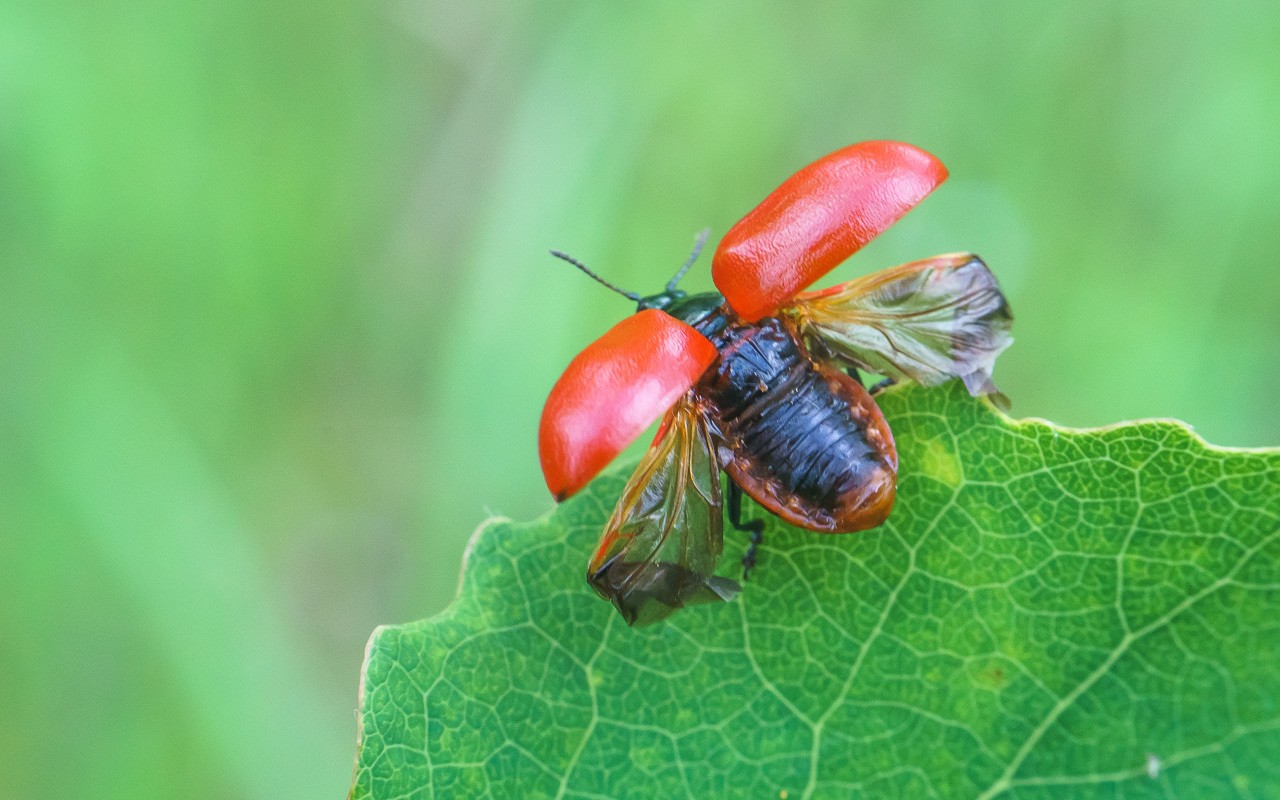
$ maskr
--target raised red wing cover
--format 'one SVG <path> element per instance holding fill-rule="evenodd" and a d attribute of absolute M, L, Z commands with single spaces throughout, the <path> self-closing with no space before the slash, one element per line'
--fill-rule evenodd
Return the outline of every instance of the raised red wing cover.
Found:
<path fill-rule="evenodd" d="M 698 379 L 717 357 L 715 346 L 691 326 L 659 310 L 649 309 L 625 318 L 579 354 L 567 368 L 550 393 L 542 415 L 539 432 L 539 453 L 546 483 L 558 501 L 576 493 L 652 423 L 664 414 Z"/>
<path fill-rule="evenodd" d="M 727 232 L 713 258 L 713 281 L 737 314 L 749 322 L 772 314 L 795 294 L 812 284 L 902 217 L 947 178 L 947 170 L 935 156 L 906 143 L 888 141 L 870 141 L 851 145 L 821 158 L 793 175 Z"/>

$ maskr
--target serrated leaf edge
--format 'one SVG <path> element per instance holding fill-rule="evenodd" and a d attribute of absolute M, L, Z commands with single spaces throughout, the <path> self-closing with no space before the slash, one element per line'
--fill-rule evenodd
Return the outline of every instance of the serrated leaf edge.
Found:
<path fill-rule="evenodd" d="M 439 622 L 454 617 L 462 607 L 463 591 L 466 585 L 470 558 L 478 546 L 480 539 L 489 528 L 502 524 L 518 524 L 508 517 L 495 515 L 483 520 L 471 534 L 464 549 L 459 571 L 459 579 L 454 598 L 440 612 L 421 619 L 403 623 L 383 624 L 376 627 L 366 643 L 360 671 L 356 712 L 357 732 L 352 783 L 347 798 L 354 798 L 364 737 L 363 718 L 369 662 L 377 640 L 388 631 Z M 1013 418 L 996 406 L 986 397 L 980 400 L 996 421 L 1013 429 L 1045 428 L 1057 435 L 1077 436 L 1110 433 L 1120 429 L 1147 426 L 1176 429 L 1186 434 L 1194 444 L 1209 452 L 1280 455 L 1280 446 L 1247 447 L 1217 445 L 1208 441 L 1196 431 L 1192 425 L 1182 420 L 1168 417 L 1138 418 L 1098 426 L 1078 427 L 1064 426 L 1039 417 Z M 610 476 L 634 468 L 633 463 L 621 463 L 609 467 L 600 477 Z M 523 524 L 534 525 L 549 521 L 558 507 L 554 507 Z M 885 390 L 885 394 L 902 391 L 904 387 L 898 384 Z"/>

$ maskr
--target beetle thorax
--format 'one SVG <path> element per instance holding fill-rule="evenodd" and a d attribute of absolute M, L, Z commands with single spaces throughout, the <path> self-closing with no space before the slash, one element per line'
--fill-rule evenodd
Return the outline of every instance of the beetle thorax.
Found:
<path fill-rule="evenodd" d="M 653 308 L 661 310 L 673 317 L 694 327 L 709 338 L 725 326 L 723 322 L 727 322 L 727 309 L 725 309 L 723 296 L 714 292 L 688 294 L 681 290 L 673 289 L 662 293 L 642 298 L 638 304 L 637 311 Z M 710 325 L 711 330 L 703 330 Z M 722 323 L 718 318 L 724 318 Z"/>

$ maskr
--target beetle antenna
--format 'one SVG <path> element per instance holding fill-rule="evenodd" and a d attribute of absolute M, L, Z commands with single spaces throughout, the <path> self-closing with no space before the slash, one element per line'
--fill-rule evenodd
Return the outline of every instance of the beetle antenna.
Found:
<path fill-rule="evenodd" d="M 694 246 L 691 253 L 672 279 L 666 284 L 666 291 L 673 291 L 676 287 L 678 283 L 697 260 L 710 234 L 710 228 L 705 228 L 696 235 Z"/>
<path fill-rule="evenodd" d="M 634 292 L 628 292 L 623 290 L 601 277 L 578 260 L 560 251 L 554 250 L 549 250 L 551 255 L 573 265 L 592 278 L 609 289 L 621 295 L 634 302 L 639 302 L 640 296 Z"/>

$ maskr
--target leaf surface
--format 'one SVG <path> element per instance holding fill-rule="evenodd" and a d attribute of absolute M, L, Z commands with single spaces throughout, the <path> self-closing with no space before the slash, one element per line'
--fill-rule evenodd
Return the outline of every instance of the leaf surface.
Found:
<path fill-rule="evenodd" d="M 792 529 L 753 506 L 747 514 L 769 519 L 758 568 L 736 602 L 687 609 L 655 628 L 630 630 L 585 583 L 583 569 L 628 472 L 612 471 L 540 521 L 488 521 L 473 538 L 458 599 L 439 617 L 378 629 L 370 641 L 361 688 L 360 733 L 353 798 L 840 798 L 851 797 L 1026 798 L 1280 797 L 1280 451 L 1210 448 L 1179 422 L 1151 421 L 1080 432 L 1006 417 L 953 384 L 937 389 L 898 388 L 879 396 L 902 455 L 898 502 L 886 526 L 842 537 Z M 722 574 L 732 575 L 746 537 L 729 532 Z"/>

